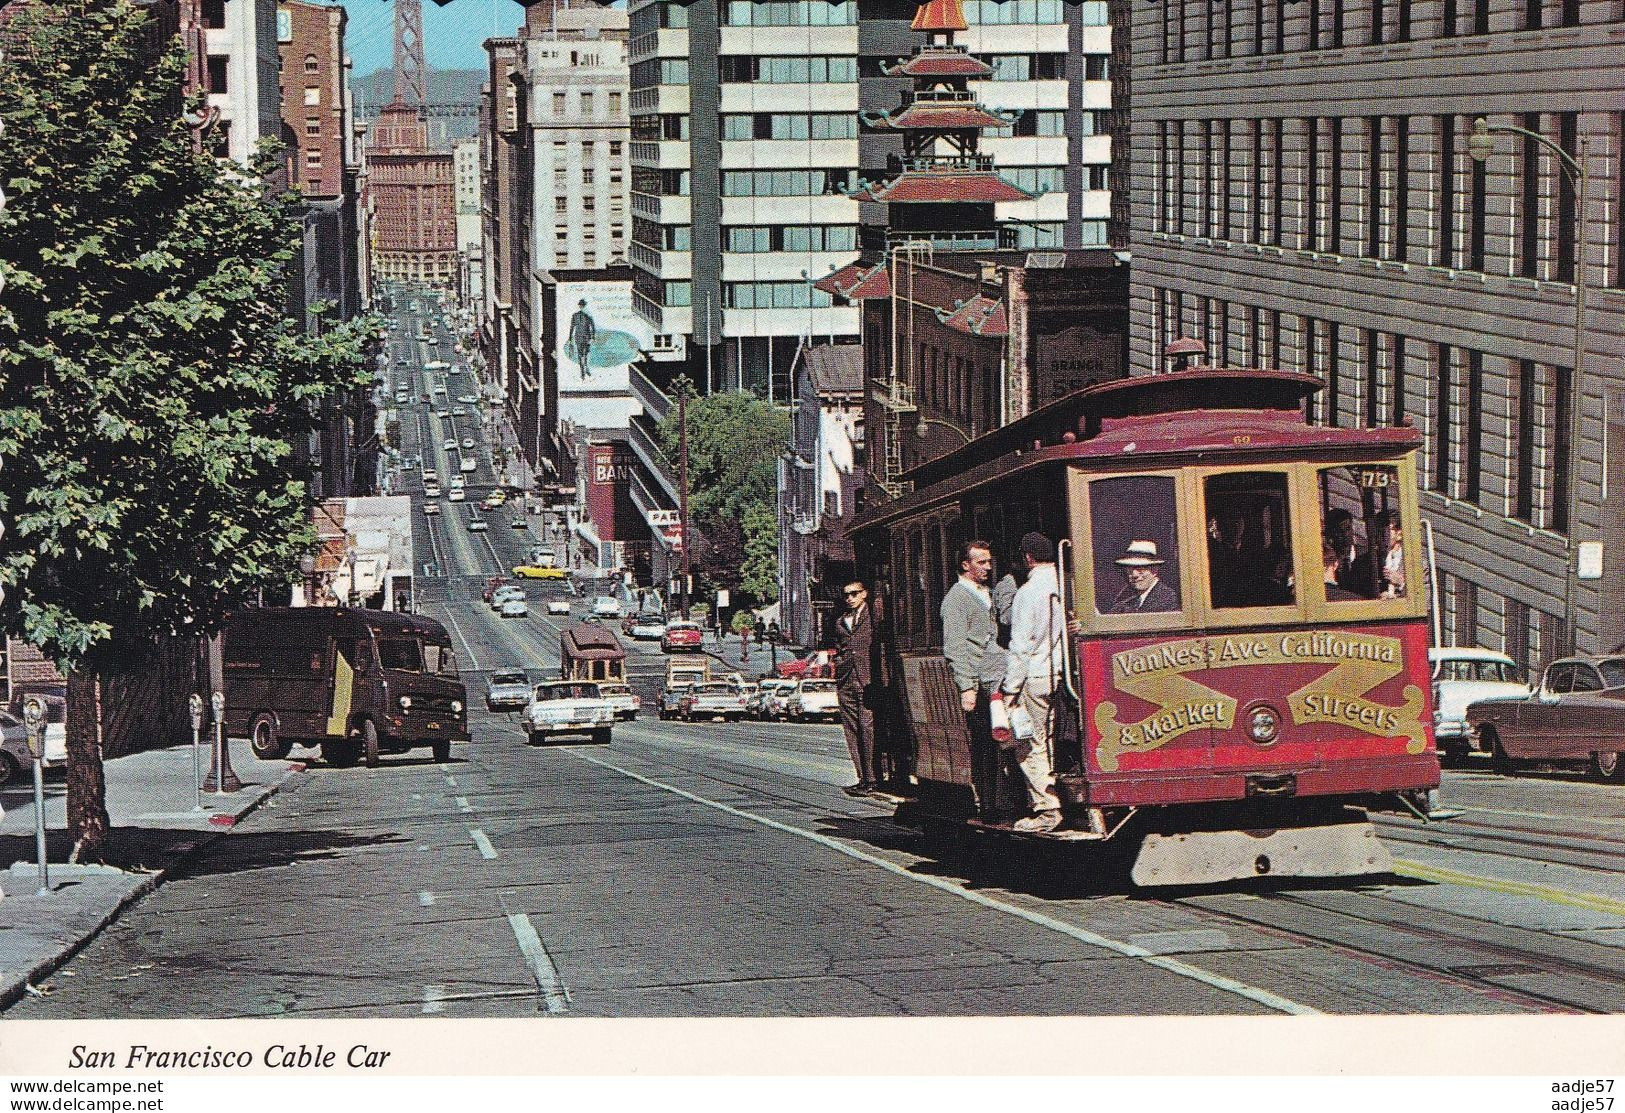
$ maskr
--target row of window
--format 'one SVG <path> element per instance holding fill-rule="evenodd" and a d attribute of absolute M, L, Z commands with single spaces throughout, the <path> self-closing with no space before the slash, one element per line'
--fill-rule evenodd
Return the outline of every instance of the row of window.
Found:
<path fill-rule="evenodd" d="M 692 230 L 690 225 L 662 225 L 655 221 L 640 217 L 634 217 L 632 235 L 634 242 L 656 250 L 667 250 L 684 251 L 691 250 L 691 234 Z"/>
<path fill-rule="evenodd" d="M 1573 282 L 1577 201 L 1575 183 L 1558 159 L 1534 137 L 1500 137 L 1491 158 L 1479 163 L 1466 150 L 1471 118 L 1452 116 L 1373 116 L 1166 121 L 1158 123 L 1160 189 L 1154 198 L 1156 229 L 1163 232 L 1483 271 L 1494 257 L 1497 274 Z M 1577 112 L 1519 115 L 1516 126 L 1543 136 L 1567 151 L 1576 151 L 1582 119 Z M 1609 285 L 1625 287 L 1625 260 L 1620 253 L 1625 174 L 1614 180 L 1615 203 L 1605 207 L 1604 243 L 1611 245 Z M 1509 212 L 1496 221 L 1509 230 L 1498 245 L 1491 237 L 1490 174 L 1510 175 Z M 1625 147 L 1625 113 L 1613 119 L 1614 157 Z"/>
<path fill-rule="evenodd" d="M 725 197 L 757 196 L 762 197 L 812 196 L 843 194 L 848 190 L 849 170 L 809 170 L 743 171 L 724 171 L 721 176 L 721 195 Z"/>
<path fill-rule="evenodd" d="M 1460 575 L 1440 573 L 1440 596 L 1443 625 L 1454 634 L 1453 644 L 1468 646 L 1491 646 L 1498 640 L 1503 651 L 1514 660 L 1523 676 L 1538 676 L 1542 665 L 1563 654 L 1567 645 L 1566 624 L 1561 615 L 1542 611 L 1510 596 L 1499 597 Z M 1498 601 L 1500 605 L 1498 617 L 1494 605 Z"/>
<path fill-rule="evenodd" d="M 686 58 L 655 58 L 633 63 L 629 68 L 630 86 L 634 89 L 647 89 L 659 85 L 685 86 L 689 85 L 689 64 Z M 672 7 L 677 5 L 660 4 L 661 8 Z"/>
<path fill-rule="evenodd" d="M 1252 365 L 1314 374 L 1326 385 L 1307 405 L 1310 420 L 1333 427 L 1351 420 L 1369 426 L 1400 425 L 1411 419 L 1426 433 L 1418 476 L 1424 488 L 1561 534 L 1568 529 L 1568 495 L 1573 463 L 1569 440 L 1572 370 L 1409 337 L 1163 289 L 1153 294 L 1154 330 L 1159 350 L 1181 335 L 1202 338 L 1213 366 Z M 1485 491 L 1485 477 L 1500 468 L 1506 487 L 1493 495 Z M 1486 458 L 1486 431 L 1503 443 L 1505 452 Z"/>
<path fill-rule="evenodd" d="M 858 6 L 855 0 L 744 0 L 730 0 L 723 7 L 721 13 L 722 24 L 730 26 L 855 26 L 858 18 Z"/>
<path fill-rule="evenodd" d="M 832 305 L 831 295 L 816 288 L 809 281 L 765 281 L 761 282 L 731 282 L 722 284 L 723 307 L 743 310 L 765 309 L 825 308 Z"/>
<path fill-rule="evenodd" d="M 1413 0 L 1374 0 L 1349 12 L 1346 0 L 1253 0 L 1250 4 L 1236 0 L 1172 0 L 1162 5 L 1159 62 L 1185 62 L 1284 53 L 1295 47 L 1315 50 L 1411 41 L 1415 36 L 1440 38 L 1491 33 L 1490 0 L 1441 0 L 1422 21 L 1414 17 Z M 1520 30 L 1579 26 L 1580 0 L 1520 0 L 1513 8 Z"/>
<path fill-rule="evenodd" d="M 854 251 L 858 246 L 858 228 L 854 225 L 807 226 L 732 226 L 724 229 L 724 250 L 737 253 Z"/>
<path fill-rule="evenodd" d="M 1064 0 L 964 0 L 962 7 L 966 22 L 972 25 L 1046 25 L 1063 23 L 1066 17 Z M 1108 22 L 1107 4 L 1102 0 L 1085 0 L 1077 5 L 1083 26 L 1105 26 Z"/>
<path fill-rule="evenodd" d="M 846 140 L 858 138 L 858 118 L 853 112 L 841 113 L 774 113 L 726 114 L 721 117 L 721 138 L 725 140 Z"/>
<path fill-rule="evenodd" d="M 635 115 L 631 121 L 631 135 L 634 140 L 643 141 L 653 141 L 670 140 L 687 141 L 689 137 L 689 116 L 684 114 Z"/>
<path fill-rule="evenodd" d="M 597 98 L 595 89 L 578 90 L 579 104 L 576 115 L 592 117 L 597 114 Z M 623 95 L 620 91 L 610 90 L 605 91 L 607 114 L 612 117 L 618 117 L 623 111 Z M 552 113 L 554 117 L 563 117 L 570 114 L 568 110 L 568 93 L 564 91 L 554 91 L 551 95 Z"/>
<path fill-rule="evenodd" d="M 1025 167 L 1002 166 L 998 168 L 1000 176 L 1010 183 L 1036 196 L 1053 192 L 1065 192 L 1065 168 L 1059 166 Z"/>
<path fill-rule="evenodd" d="M 724 83 L 802 84 L 809 83 L 849 83 L 858 81 L 857 58 L 850 56 L 792 56 L 724 55 L 719 58 L 719 80 Z"/>

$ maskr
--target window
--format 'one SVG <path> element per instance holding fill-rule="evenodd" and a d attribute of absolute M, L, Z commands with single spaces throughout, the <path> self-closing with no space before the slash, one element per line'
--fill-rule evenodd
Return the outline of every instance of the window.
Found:
<path fill-rule="evenodd" d="M 582 185 L 591 185 L 595 183 L 595 171 L 593 167 L 588 166 L 582 168 L 580 180 Z"/>
<path fill-rule="evenodd" d="M 554 202 L 555 206 L 555 214 L 561 216 L 567 215 L 568 209 L 568 200 L 564 197 L 556 197 Z"/>
<path fill-rule="evenodd" d="M 225 55 L 209 55 L 207 59 L 207 71 L 209 91 L 213 93 L 226 93 L 230 91 L 228 79 L 229 63 L 229 57 Z M 308 89 L 306 104 L 311 103 L 308 98 Z"/>
<path fill-rule="evenodd" d="M 1558 192 L 1558 204 L 1555 218 L 1556 230 L 1556 241 L 1554 265 L 1555 275 L 1558 281 L 1571 282 L 1575 281 L 1576 215 L 1577 201 L 1573 177 L 1559 169 L 1556 173 Z M 1577 127 L 1577 113 L 1565 112 L 1557 115 L 1557 144 L 1561 149 L 1571 152 L 1578 152 Z"/>
<path fill-rule="evenodd" d="M 608 94 L 608 113 L 612 116 L 619 116 L 622 111 L 622 105 L 623 99 L 622 94 L 618 91 L 610 91 Z"/>
<path fill-rule="evenodd" d="M 309 107 L 315 107 L 321 105 L 321 90 L 317 87 L 306 87 L 303 92 L 303 105 Z"/>
<path fill-rule="evenodd" d="M 1317 488 L 1321 493 L 1322 569 L 1318 578 L 1327 603 L 1404 597 L 1406 593 L 1404 546 L 1408 530 L 1400 515 L 1400 483 L 1398 469 L 1392 465 L 1362 465 L 1320 469 Z"/>
<path fill-rule="evenodd" d="M 1432 437 L 1433 467 L 1432 488 L 1447 497 L 1450 492 L 1450 466 L 1452 455 L 1452 428 L 1454 420 L 1454 382 L 1453 351 L 1448 345 L 1435 345 L 1436 355 L 1437 398 L 1434 410 L 1435 420 Z"/>
<path fill-rule="evenodd" d="M 552 93 L 552 114 L 556 117 L 561 117 L 566 114 L 567 106 L 567 94 L 561 91 L 556 91 Z"/>
<path fill-rule="evenodd" d="M 315 54 L 307 54 L 303 60 L 304 72 L 307 75 L 317 75 L 320 71 L 319 63 Z"/>
<path fill-rule="evenodd" d="M 1394 119 L 1395 141 L 1393 215 L 1393 258 L 1402 262 L 1407 260 L 1409 215 L 1409 117 L 1399 116 Z"/>
<path fill-rule="evenodd" d="M 1208 594 L 1215 609 L 1289 605 L 1296 601 L 1289 532 L 1288 476 L 1280 472 L 1240 472 L 1211 476 L 1204 481 L 1204 512 L 1208 527 Z"/>
<path fill-rule="evenodd" d="M 609 157 L 613 160 L 622 158 L 623 146 L 621 141 L 609 141 L 608 150 Z"/>
<path fill-rule="evenodd" d="M 1565 533 L 1569 531 L 1569 490 L 1576 463 L 1574 458 L 1577 448 L 1570 439 L 1573 373 L 1570 367 L 1555 367 L 1551 435 L 1550 440 L 1553 446 L 1551 461 L 1552 470 L 1550 523 L 1553 530 Z"/>
<path fill-rule="evenodd" d="M 307 136 L 320 136 L 321 132 L 321 126 L 319 118 L 307 117 L 304 121 L 304 131 Z"/>
<path fill-rule="evenodd" d="M 202 16 L 203 26 L 208 29 L 220 29 L 225 27 L 225 0 L 204 0 L 202 7 Z"/>
<path fill-rule="evenodd" d="M 1129 476 L 1094 480 L 1089 485 L 1095 613 L 1101 614 L 1128 614 L 1178 611 L 1181 607 L 1181 585 L 1174 478 L 1167 476 Z"/>
<path fill-rule="evenodd" d="M 1466 352 L 1467 363 L 1466 390 L 1467 413 L 1464 427 L 1465 449 L 1463 455 L 1464 479 L 1462 499 L 1477 504 L 1481 488 L 1483 413 L 1483 354 L 1473 349 Z"/>
<path fill-rule="evenodd" d="M 1453 265 L 1454 249 L 1454 176 L 1455 122 L 1452 116 L 1440 116 L 1438 120 L 1438 206 L 1436 214 L 1437 245 L 1434 260 L 1435 265 L 1449 267 Z"/>

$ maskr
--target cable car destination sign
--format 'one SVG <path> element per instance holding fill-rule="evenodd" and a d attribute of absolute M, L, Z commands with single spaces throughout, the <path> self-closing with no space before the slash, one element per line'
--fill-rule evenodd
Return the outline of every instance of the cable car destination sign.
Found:
<path fill-rule="evenodd" d="M 1371 691 L 1404 672 L 1406 656 L 1399 638 L 1351 632 L 1290 631 L 1182 639 L 1124 650 L 1110 656 L 1110 682 L 1115 689 L 1157 708 L 1139 721 L 1121 722 L 1117 703 L 1105 699 L 1094 708 L 1094 724 L 1100 735 L 1096 757 L 1103 772 L 1117 771 L 1122 754 L 1151 752 L 1193 731 L 1234 727 L 1237 699 L 1195 680 L 1190 674 L 1242 667 L 1328 665 L 1327 671 L 1287 696 L 1286 702 L 1293 724 L 1330 724 L 1381 737 L 1405 737 L 1407 753 L 1421 754 L 1427 746 L 1422 720 L 1426 694 L 1415 684 L 1405 685 L 1400 707 L 1373 701 Z"/>

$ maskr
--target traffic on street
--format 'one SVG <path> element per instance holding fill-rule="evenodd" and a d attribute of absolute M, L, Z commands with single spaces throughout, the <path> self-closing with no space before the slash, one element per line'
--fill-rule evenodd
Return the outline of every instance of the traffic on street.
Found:
<path fill-rule="evenodd" d="M 569 509 L 511 485 L 499 432 L 503 418 L 475 381 L 436 300 L 398 297 L 379 384 L 402 431 L 386 488 L 411 499 L 415 615 L 443 626 L 466 700 L 467 737 L 357 763 L 355 754 L 293 746 L 288 760 L 303 764 L 279 793 L 123 914 L 58 972 L 51 995 L 24 997 L 9 1012 L 21 1018 L 314 1017 L 1159 1015 L 1620 1012 L 1625 998 L 1625 785 L 1573 764 L 1510 766 L 1485 754 L 1463 754 L 1442 773 L 1435 809 L 1373 813 L 1373 827 L 1393 866 L 1374 876 L 1252 879 L 1157 888 L 1134 885 L 1123 850 L 1074 838 L 991 837 L 908 818 L 885 793 L 844 793 L 854 776 L 832 678 L 770 679 L 763 648 L 748 660 L 706 630 L 674 640 L 678 616 L 643 610 L 620 576 L 570 567 Z"/>

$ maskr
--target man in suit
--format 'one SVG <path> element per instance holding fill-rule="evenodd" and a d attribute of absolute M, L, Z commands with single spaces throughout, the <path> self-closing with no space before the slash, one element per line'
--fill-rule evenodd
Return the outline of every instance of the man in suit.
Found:
<path fill-rule="evenodd" d="M 1373 598 L 1377 592 L 1368 552 L 1356 543 L 1353 515 L 1343 508 L 1333 508 L 1325 513 L 1325 540 L 1338 555 L 1337 585 L 1362 598 Z"/>
<path fill-rule="evenodd" d="M 994 562 L 988 542 L 971 539 L 960 548 L 960 575 L 940 605 L 945 655 L 959 692 L 970 743 L 972 779 L 984 817 L 992 810 L 996 802 L 999 755 L 991 733 L 990 698 L 1005 675 L 1007 657 L 999 642 L 995 599 L 988 589 Z"/>
<path fill-rule="evenodd" d="M 870 605 L 867 585 L 854 579 L 843 587 L 844 612 L 829 623 L 825 633 L 823 648 L 831 654 L 843 730 L 858 778 L 858 782 L 842 790 L 848 795 L 856 797 L 873 796 L 880 791 L 873 708 L 875 691 L 883 681 L 882 639 L 878 634 L 874 608 Z"/>
<path fill-rule="evenodd" d="M 1177 596 L 1167 584 L 1162 582 L 1158 569 L 1164 564 L 1155 541 L 1136 540 L 1130 542 L 1124 555 L 1114 562 L 1126 576 L 1127 584 L 1113 602 L 1109 613 L 1116 614 L 1146 613 L 1176 611 L 1180 607 Z"/>

